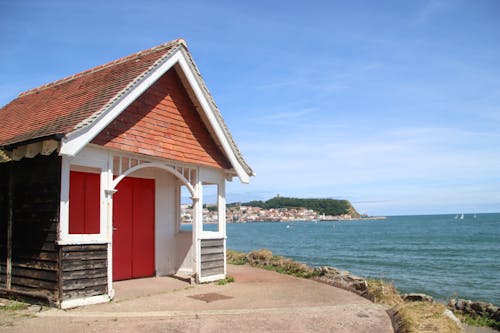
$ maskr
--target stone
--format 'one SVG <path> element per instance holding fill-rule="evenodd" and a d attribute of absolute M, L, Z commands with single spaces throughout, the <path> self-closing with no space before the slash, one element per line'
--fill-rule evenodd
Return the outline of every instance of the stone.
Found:
<path fill-rule="evenodd" d="M 456 309 L 456 300 L 454 299 L 450 299 L 448 303 L 448 307 L 452 309 Z"/>
<path fill-rule="evenodd" d="M 443 312 L 443 315 L 449 318 L 453 321 L 460 327 L 462 327 L 462 323 L 461 322 L 455 315 L 451 310 L 447 309 Z"/>
<path fill-rule="evenodd" d="M 410 293 L 408 294 L 403 294 L 402 297 L 404 301 L 409 302 L 433 302 L 433 300 L 431 296 L 421 293 Z"/>
<path fill-rule="evenodd" d="M 32 304 L 34 305 L 30 305 L 27 309 L 31 312 L 40 312 L 42 310 L 42 306 L 37 304 Z"/>
<path fill-rule="evenodd" d="M 476 314 L 483 315 L 486 313 L 487 313 L 487 309 L 489 304 L 484 302 L 472 302 L 471 304 L 471 308 Z"/>
<path fill-rule="evenodd" d="M 497 308 L 497 309 L 493 315 L 492 314 L 492 319 L 493 319 L 498 322 L 500 322 L 500 308 Z"/>
<path fill-rule="evenodd" d="M 460 311 L 463 311 L 465 308 L 465 301 L 466 300 L 460 299 L 458 300 L 457 300 L 455 304 L 455 308 Z"/>

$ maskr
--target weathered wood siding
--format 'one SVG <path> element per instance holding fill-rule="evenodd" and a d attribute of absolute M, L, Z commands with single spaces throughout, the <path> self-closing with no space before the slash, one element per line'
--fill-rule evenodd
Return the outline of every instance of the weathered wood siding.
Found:
<path fill-rule="evenodd" d="M 6 272 L 7 249 L 7 223 L 8 201 L 8 192 L 9 174 L 8 176 L 9 164 L 7 163 L 0 163 L 0 288 L 6 288 L 6 277 L 5 270 Z"/>
<path fill-rule="evenodd" d="M 12 197 L 5 199 L 5 189 L 1 189 L 4 194 L 2 201 L 9 200 L 12 204 L 12 270 L 11 291 L 27 292 L 38 295 L 44 296 L 50 301 L 58 301 L 58 249 L 56 245 L 57 229 L 59 218 L 60 190 L 61 158 L 55 153 L 49 156 L 43 156 L 39 155 L 33 158 L 25 158 L 20 161 L 12 161 L 12 168 L 10 174 L 12 185 Z"/>
<path fill-rule="evenodd" d="M 94 245 L 75 245 L 61 246 L 60 250 L 61 266 L 61 300 L 86 297 L 107 294 L 107 244 L 96 244 Z"/>
<path fill-rule="evenodd" d="M 201 277 L 211 276 L 213 275 L 224 274 L 224 239 L 211 239 L 209 240 L 201 240 Z"/>

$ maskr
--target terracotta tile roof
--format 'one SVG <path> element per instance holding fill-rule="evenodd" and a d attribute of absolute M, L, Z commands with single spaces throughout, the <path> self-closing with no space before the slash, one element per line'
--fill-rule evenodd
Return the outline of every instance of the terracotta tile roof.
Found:
<path fill-rule="evenodd" d="M 61 137 L 89 124 L 115 101 L 130 89 L 147 74 L 155 69 L 168 57 L 180 48 L 184 47 L 190 64 L 195 73 L 196 78 L 210 104 L 213 111 L 238 161 L 248 175 L 252 176 L 254 173 L 243 157 L 237 146 L 222 117 L 219 110 L 206 86 L 196 65 L 182 38 L 128 56 L 22 93 L 15 99 L 0 109 L 0 147 L 10 146 L 53 136 Z"/>
<path fill-rule="evenodd" d="M 80 127 L 84 126 L 86 121 L 90 120 L 111 102 L 115 99 L 146 72 L 150 71 L 158 61 L 178 48 L 183 43 L 180 39 L 140 52 L 45 85 L 22 93 L 15 99 L 0 109 L 0 122 L 2 130 L 0 132 L 0 146 L 4 146 L 44 137 L 67 134 Z"/>

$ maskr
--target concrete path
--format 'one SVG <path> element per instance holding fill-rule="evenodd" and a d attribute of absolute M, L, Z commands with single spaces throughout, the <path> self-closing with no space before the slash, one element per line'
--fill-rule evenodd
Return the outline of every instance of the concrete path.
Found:
<path fill-rule="evenodd" d="M 372 303 L 352 293 L 320 283 L 254 268 L 247 266 L 229 266 L 229 274 L 235 278 L 236 282 L 225 285 L 208 284 L 191 286 L 185 282 L 171 278 L 156 278 L 136 280 L 115 283 L 117 297 L 113 302 L 65 311 L 53 309 L 38 313 L 36 318 L 17 321 L 10 327 L 0 327 L 1 332 L 122 332 L 322 332 L 393 332 L 390 320 L 383 307 Z"/>

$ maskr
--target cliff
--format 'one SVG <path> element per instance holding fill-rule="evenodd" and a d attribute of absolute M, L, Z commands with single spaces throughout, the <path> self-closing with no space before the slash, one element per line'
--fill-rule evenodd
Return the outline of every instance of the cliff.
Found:
<path fill-rule="evenodd" d="M 229 204 L 228 207 L 239 205 L 258 207 L 265 209 L 280 208 L 286 208 L 290 209 L 297 208 L 303 208 L 313 210 L 321 214 L 336 216 L 347 214 L 351 215 L 354 218 L 359 218 L 360 215 L 348 200 L 326 199 L 315 199 L 293 198 L 277 196 L 266 201 L 252 201 L 244 203 L 233 204 Z"/>

